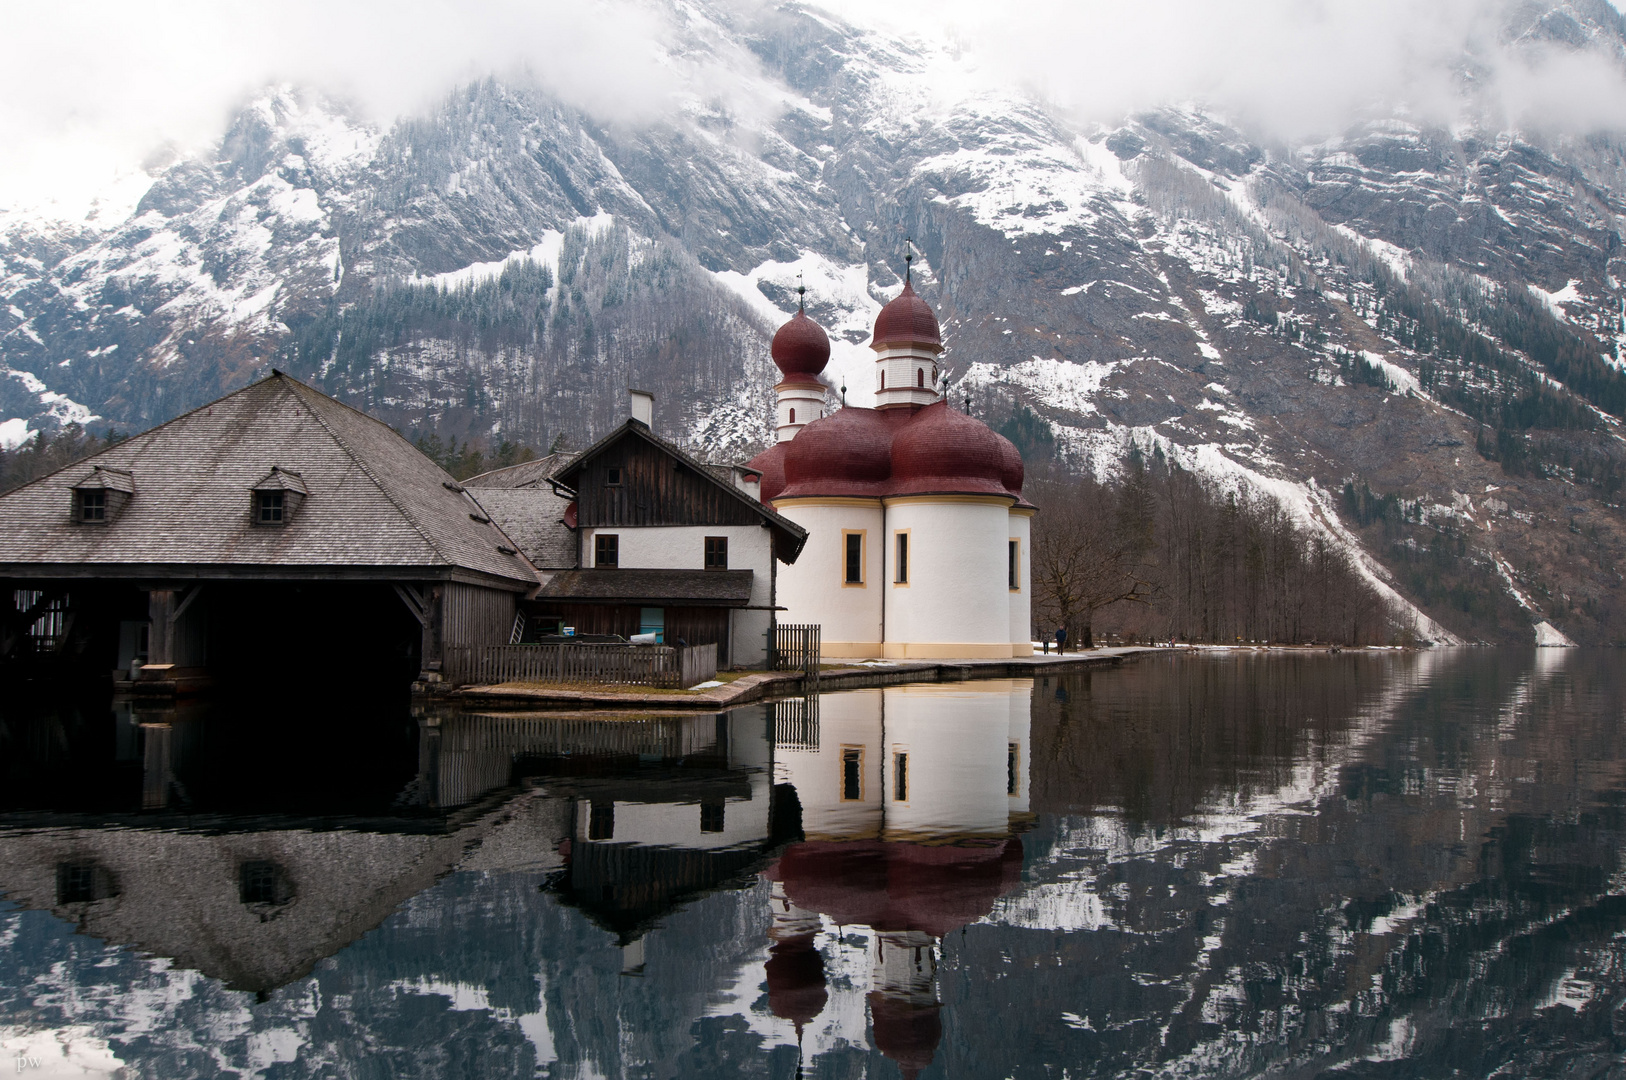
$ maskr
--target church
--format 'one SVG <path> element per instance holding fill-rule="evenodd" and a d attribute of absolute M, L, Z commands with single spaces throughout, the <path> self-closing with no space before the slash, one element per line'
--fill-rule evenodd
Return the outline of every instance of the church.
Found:
<path fill-rule="evenodd" d="M 945 400 L 939 359 L 944 347 L 937 317 L 906 276 L 904 290 L 878 313 L 873 334 L 876 407 L 826 410 L 827 386 L 820 378 L 831 355 L 828 335 L 800 309 L 772 338 L 772 358 L 783 376 L 776 386 L 776 443 L 746 466 L 760 474 L 760 500 L 809 533 L 800 559 L 777 570 L 781 622 L 821 624 L 823 656 L 834 658 L 1006 658 L 1031 655 L 1030 520 L 1036 510 L 1022 495 L 1024 463 L 1012 443 Z"/>

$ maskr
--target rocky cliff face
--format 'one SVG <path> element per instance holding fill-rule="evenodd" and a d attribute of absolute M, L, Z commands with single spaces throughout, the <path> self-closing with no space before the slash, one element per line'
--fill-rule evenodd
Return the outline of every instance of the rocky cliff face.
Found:
<path fill-rule="evenodd" d="M 953 56 L 800 9 L 687 6 L 678 50 L 732 58 L 756 107 L 748 114 L 697 92 L 676 116 L 634 127 L 601 123 L 527 86 L 488 81 L 458 89 L 436 111 L 377 130 L 305 90 L 277 87 L 242 111 L 212 156 L 168 166 L 125 220 L 73 225 L 0 216 L 0 435 L 10 440 L 72 420 L 129 429 L 161 421 L 277 365 L 402 426 L 465 436 L 585 442 L 620 417 L 627 383 L 656 387 L 662 430 L 732 456 L 766 440 L 772 374 L 765 343 L 801 281 L 837 345 L 829 379 L 857 405 L 870 400 L 867 325 L 899 283 L 905 236 L 920 248 L 915 274 L 944 322 L 955 398 L 1017 438 L 1032 461 L 1111 474 L 1131 452 L 1196 470 L 1220 484 L 1268 492 L 1363 556 L 1373 579 L 1404 600 L 1423 636 L 1528 640 L 1541 621 L 1582 642 L 1626 639 L 1619 490 L 1626 477 L 1622 216 L 1626 211 L 1626 144 L 1615 138 L 1547 137 L 1482 123 L 1443 129 L 1378 117 L 1319 145 L 1279 145 L 1200 111 L 1168 109 L 1085 127 L 1029 98 L 956 81 Z M 1514 8 L 1509 37 L 1621 59 L 1626 25 L 1602 0 Z"/>

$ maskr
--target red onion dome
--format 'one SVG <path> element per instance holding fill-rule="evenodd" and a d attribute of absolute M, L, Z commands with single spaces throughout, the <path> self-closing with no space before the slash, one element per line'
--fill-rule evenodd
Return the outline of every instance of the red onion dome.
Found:
<path fill-rule="evenodd" d="M 896 1062 L 905 1080 L 913 1080 L 931 1064 L 942 1037 L 941 1005 L 910 1002 L 892 997 L 880 991 L 871 991 L 867 996 L 870 1006 L 873 1037 L 876 1048 L 885 1056 Z"/>
<path fill-rule="evenodd" d="M 889 473 L 893 426 L 875 409 L 844 408 L 803 427 L 788 443 L 784 458 L 785 485 L 776 497 L 842 496 L 877 497 L 884 494 Z"/>
<path fill-rule="evenodd" d="M 1002 466 L 1001 481 L 1012 495 L 1020 497 L 1025 477 L 1025 467 L 1020 453 L 1010 441 L 996 433 L 1002 452 Z"/>
<path fill-rule="evenodd" d="M 912 284 L 906 281 L 903 291 L 882 309 L 875 322 L 872 348 L 878 349 L 885 345 L 900 344 L 922 344 L 941 348 L 941 337 L 939 323 L 931 308 L 912 288 Z"/>
<path fill-rule="evenodd" d="M 831 349 L 829 339 L 824 329 L 799 310 L 794 317 L 780 327 L 772 339 L 771 350 L 772 359 L 788 380 L 799 376 L 811 379 L 823 371 L 829 359 Z"/>
<path fill-rule="evenodd" d="M 784 458 L 789 442 L 778 442 L 749 461 L 745 467 L 760 472 L 759 498 L 764 505 L 770 503 L 785 486 Z"/>
<path fill-rule="evenodd" d="M 920 408 L 896 436 L 892 446 L 892 481 L 888 493 L 893 495 L 938 493 L 1010 495 L 1005 480 L 1009 469 L 1005 450 L 1010 444 L 977 419 L 951 409 L 945 401 Z"/>

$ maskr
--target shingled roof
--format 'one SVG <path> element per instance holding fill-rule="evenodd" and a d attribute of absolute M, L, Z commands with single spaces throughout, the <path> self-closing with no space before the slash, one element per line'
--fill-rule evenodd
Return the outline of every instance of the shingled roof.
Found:
<path fill-rule="evenodd" d="M 539 579 L 513 543 L 448 475 L 388 426 L 279 372 L 74 465 L 0 497 L 0 575 L 103 572 L 122 566 L 134 572 L 210 573 L 230 567 L 354 570 L 364 568 L 409 569 L 517 589 L 535 587 Z M 134 492 L 106 524 L 79 524 L 73 518 L 73 490 L 90 476 L 111 471 L 129 474 Z M 251 491 L 275 468 L 296 474 L 307 492 L 287 525 L 269 527 L 253 524 Z"/>

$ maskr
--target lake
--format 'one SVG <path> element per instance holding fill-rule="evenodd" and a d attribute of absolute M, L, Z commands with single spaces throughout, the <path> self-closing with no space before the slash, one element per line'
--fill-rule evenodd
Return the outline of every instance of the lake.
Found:
<path fill-rule="evenodd" d="M 264 693 L 166 709 L 95 700 L 8 700 L 0 721 L 0 1069 L 41 1077 L 805 1077 L 1626 1076 L 1626 680 L 1617 651 L 1548 650 L 1162 656 L 1064 677 L 849 691 L 698 716 L 478 714 L 426 710 L 402 701 L 293 702 Z"/>

